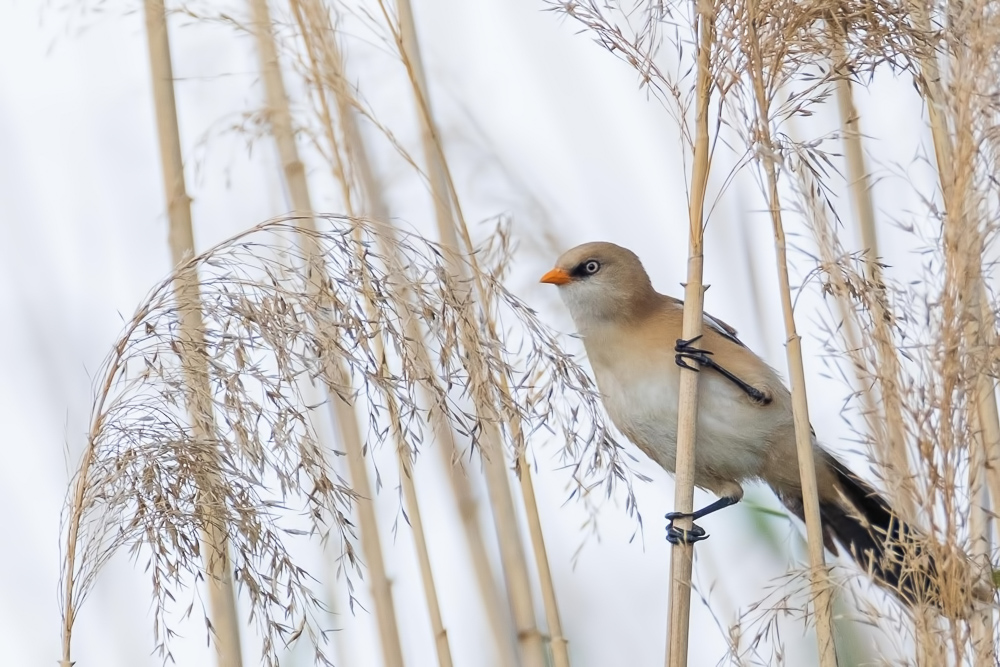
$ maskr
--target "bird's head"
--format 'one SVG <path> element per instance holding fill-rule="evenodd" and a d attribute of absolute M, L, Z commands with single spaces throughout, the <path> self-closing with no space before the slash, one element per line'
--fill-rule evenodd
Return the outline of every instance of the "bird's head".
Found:
<path fill-rule="evenodd" d="M 557 285 L 562 298 L 581 333 L 596 326 L 618 323 L 636 317 L 657 295 L 638 256 L 630 250 L 608 242 L 592 242 L 577 246 L 565 252 L 557 261 L 555 267 L 541 278 L 541 282 Z"/>

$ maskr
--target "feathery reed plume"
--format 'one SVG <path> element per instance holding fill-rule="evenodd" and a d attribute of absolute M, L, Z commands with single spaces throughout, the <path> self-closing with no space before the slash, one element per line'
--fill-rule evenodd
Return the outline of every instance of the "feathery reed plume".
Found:
<path fill-rule="evenodd" d="M 203 398 L 216 416 L 213 433 L 204 434 L 183 417 L 186 392 L 184 357 L 196 351 L 181 330 L 182 309 L 170 279 L 160 284 L 137 310 L 101 374 L 102 383 L 94 405 L 91 435 L 66 508 L 63 611 L 70 629 L 102 565 L 121 547 L 146 557 L 154 594 L 154 623 L 160 654 L 170 659 L 170 611 L 192 582 L 206 576 L 197 534 L 211 524 L 231 539 L 233 572 L 262 640 L 262 664 L 277 665 L 278 650 L 304 636 L 313 645 L 317 662 L 326 663 L 327 632 L 321 604 L 312 591 L 313 576 L 293 558 L 288 541 L 297 537 L 319 537 L 339 546 L 343 571 L 349 582 L 360 571 L 350 514 L 356 494 L 337 476 L 311 426 L 302 387 L 319 381 L 348 404 L 363 399 L 369 412 L 367 454 L 373 455 L 395 425 L 415 454 L 424 442 L 429 411 L 437 410 L 478 449 L 486 443 L 488 418 L 504 439 L 503 448 L 511 452 L 517 441 L 503 425 L 517 418 L 529 434 L 542 427 L 562 433 L 565 454 L 575 462 L 582 485 L 629 482 L 622 451 L 602 422 L 598 394 L 583 369 L 559 349 L 555 335 L 500 283 L 504 246 L 483 248 L 476 265 L 492 267 L 479 276 L 488 309 L 474 304 L 452 267 L 468 260 L 410 234 L 393 235 L 391 255 L 376 251 L 383 224 L 324 215 L 329 231 L 312 232 L 292 218 L 261 224 L 180 265 L 176 271 L 201 273 L 204 345 L 199 356 L 210 370 L 210 392 Z M 511 387 L 489 416 L 471 411 L 465 404 L 499 376 Z M 405 318 L 425 320 L 437 364 L 429 369 L 405 331 Z M 317 276 L 306 253 L 284 249 L 286 236 L 307 234 L 326 260 L 329 275 Z M 486 310 L 517 323 L 500 338 L 487 335 Z M 198 481 L 211 478 L 212 514 L 200 511 Z M 390 366 L 376 351 L 376 339 L 396 361 Z M 218 454 L 207 470 L 204 452 L 215 447 Z M 415 394 L 434 400 L 425 407 Z M 489 370 L 485 380 L 472 377 Z"/>
<path fill-rule="evenodd" d="M 437 411 L 431 414 L 435 440 L 443 448 L 442 459 L 448 467 L 448 478 L 451 483 L 476 576 L 480 594 L 503 664 L 512 665 L 516 662 L 512 647 L 509 623 L 502 613 L 479 518 L 478 507 L 450 425 Z M 364 197 L 365 213 L 378 220 L 389 221 L 389 214 L 381 195 L 382 188 L 372 168 L 368 155 L 368 149 L 358 126 L 357 100 L 348 86 L 336 41 L 336 31 L 331 29 L 321 33 L 329 42 L 330 64 L 333 70 L 334 94 L 337 104 L 345 150 Z M 419 322 L 411 319 L 408 324 L 410 338 L 421 343 L 424 339 Z M 386 232 L 393 232 L 390 226 Z"/>
<path fill-rule="evenodd" d="M 792 39 L 806 31 L 817 31 L 812 23 L 802 21 L 804 17 L 769 6 L 767 15 L 750 14 L 745 23 L 753 31 L 767 32 L 766 39 L 752 40 L 746 57 L 754 84 L 757 114 L 757 135 L 748 138 L 748 143 L 760 142 L 760 153 L 766 172 L 772 215 L 781 208 L 774 204 L 778 196 L 777 169 L 789 170 L 801 180 L 807 215 L 819 216 L 827 201 L 826 189 L 821 185 L 825 155 L 812 144 L 793 144 L 780 138 L 770 126 L 772 119 L 810 113 L 810 107 L 822 100 L 831 82 L 830 73 L 810 77 L 810 69 L 823 54 L 801 40 Z M 857 524 L 850 514 L 825 506 L 821 508 L 825 525 L 877 579 L 909 604 L 932 602 L 951 615 L 963 615 L 962 606 L 949 599 L 944 569 L 950 560 L 933 554 L 934 548 L 912 524 L 901 521 L 889 504 L 867 485 L 853 479 L 840 482 L 846 488 L 858 487 L 850 493 L 858 497 L 849 503 L 871 525 Z M 889 330 L 882 300 L 875 294 L 873 299 L 875 324 L 873 336 L 878 345 L 880 371 L 887 371 L 883 376 L 883 387 L 894 391 L 898 381 L 897 352 L 887 344 Z M 801 79 L 815 88 L 807 95 L 792 94 L 783 105 L 788 112 L 768 116 L 768 106 L 779 90 L 774 86 Z M 882 461 L 883 468 L 889 471 L 909 468 L 903 442 L 889 447 L 889 458 Z M 754 46 L 766 43 L 780 45 L 769 49 L 766 62 Z M 836 23 L 836 39 L 844 39 L 844 21 Z M 830 22 L 818 23 L 817 44 Z M 868 281 L 867 292 L 877 292 L 880 283 Z M 862 67 L 866 61 L 855 53 L 855 66 Z M 856 35 L 857 26 L 849 26 L 846 34 Z M 734 79 L 741 76 L 738 64 L 734 64 Z M 791 304 L 787 300 L 785 311 L 788 318 Z M 891 422 L 885 434 L 894 433 Z M 841 256 L 837 251 L 827 255 Z"/>
<path fill-rule="evenodd" d="M 958 6 L 946 5 L 945 30 L 930 32 L 933 21 L 924 3 L 910 2 L 915 26 L 931 35 L 934 47 L 919 54 L 916 82 L 927 103 L 935 152 L 943 221 L 944 282 L 940 297 L 944 313 L 940 332 L 946 351 L 941 370 L 945 394 L 942 398 L 943 476 L 947 482 L 940 491 L 946 514 L 946 575 L 958 584 L 947 588 L 952 604 L 967 604 L 971 577 L 977 577 L 981 588 L 990 580 L 990 564 L 980 556 L 976 574 L 970 574 L 963 558 L 953 557 L 958 548 L 954 524 L 959 504 L 967 501 L 957 496 L 962 453 L 971 461 L 988 462 L 995 459 L 1000 438 L 995 391 L 995 354 L 990 343 L 996 340 L 996 319 L 987 304 L 982 265 L 989 238 L 996 231 L 995 141 L 998 107 L 996 77 L 998 65 L 992 46 L 1000 37 L 1000 26 L 994 9 L 981 1 Z M 973 527 L 986 528 L 981 512 L 989 511 L 978 492 L 978 471 L 970 471 L 968 499 Z M 974 625 L 973 640 L 975 654 L 985 660 L 996 650 L 976 628 L 992 626 L 992 609 Z M 996 470 L 986 465 L 995 504 L 1000 488 Z M 972 552 L 983 553 L 983 536 L 972 534 Z M 959 630 L 952 624 L 951 641 L 958 645 Z M 945 60 L 944 75 L 939 64 L 939 56 Z M 982 448 L 981 452 L 967 452 L 970 447 Z M 972 395 L 963 402 L 963 392 Z"/>
<path fill-rule="evenodd" d="M 967 20 L 944 21 L 948 29 L 932 31 L 926 4 L 908 3 L 915 41 L 909 55 L 918 87 L 926 101 L 934 143 L 942 203 L 928 196 L 931 225 L 943 224 L 941 237 L 934 231 L 927 244 L 923 281 L 903 286 L 884 284 L 879 271 L 862 276 L 851 267 L 831 234 L 818 238 L 821 251 L 839 259 L 822 270 L 830 274 L 839 271 L 852 276 L 833 288 L 838 295 L 856 303 L 861 315 L 862 349 L 888 350 L 906 361 L 901 367 L 877 352 L 870 363 L 872 380 L 896 384 L 900 392 L 905 437 L 917 445 L 907 476 L 918 489 L 922 514 L 930 519 L 934 540 L 925 539 L 917 553 L 906 554 L 902 566 L 930 579 L 931 600 L 948 619 L 939 619 L 933 610 L 919 611 L 915 617 L 922 664 L 943 664 L 950 651 L 955 661 L 970 646 L 972 664 L 993 664 L 992 610 L 980 603 L 991 597 L 988 560 L 984 556 L 987 505 L 979 489 L 983 473 L 993 475 L 988 461 L 998 436 L 992 355 L 987 340 L 995 338 L 995 319 L 983 286 L 983 256 L 994 226 L 989 213 L 993 187 L 987 172 L 980 171 L 995 115 L 995 63 L 986 62 L 983 51 L 969 46 L 989 42 L 997 36 L 995 21 L 973 19 L 983 5 L 968 5 Z M 804 206 L 808 218 L 818 209 L 834 207 L 825 193 L 823 206 Z M 951 61 L 942 76 L 938 53 Z M 880 466 L 891 487 L 893 470 Z M 930 48 L 939 39 L 942 47 Z"/>
<path fill-rule="evenodd" d="M 416 162 L 393 136 L 390 130 L 378 122 L 373 111 L 363 103 L 358 92 L 345 73 L 338 32 L 330 17 L 331 10 L 320 0 L 297 0 L 290 4 L 298 37 L 304 46 L 304 56 L 292 61 L 299 63 L 302 76 L 311 92 L 310 96 L 322 139 L 314 137 L 320 152 L 329 164 L 335 181 L 338 185 L 348 214 L 354 213 L 359 206 L 378 219 L 388 220 L 388 212 L 382 200 L 379 186 L 368 159 L 366 147 L 357 124 L 359 116 L 372 123 L 397 151 L 402 158 L 422 176 Z M 451 427 L 433 412 L 435 436 L 444 448 L 443 460 L 450 462 L 449 478 L 454 487 L 484 606 L 505 664 L 515 663 L 512 643 L 514 636 L 497 600 L 492 571 L 482 537 L 476 504 L 460 461 Z M 432 625 L 442 652 L 447 650 L 444 631 L 432 592 L 428 592 Z M 432 584 L 428 559 L 417 538 L 426 591 Z M 385 26 L 373 15 L 365 14 L 377 34 L 384 32 Z M 423 341 L 419 323 L 409 322 L 412 340 Z M 399 480 L 402 488 L 411 483 L 406 475 Z M 410 465 L 401 460 L 400 468 Z M 412 517 L 417 524 L 420 517 Z"/>

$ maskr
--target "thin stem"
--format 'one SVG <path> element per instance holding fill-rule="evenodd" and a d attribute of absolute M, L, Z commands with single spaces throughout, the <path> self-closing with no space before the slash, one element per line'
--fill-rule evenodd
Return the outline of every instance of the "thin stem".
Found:
<path fill-rule="evenodd" d="M 61 667 L 70 667 L 74 664 L 71 657 L 72 631 L 76 616 L 76 560 L 80 529 L 85 503 L 86 490 L 98 435 L 103 427 L 104 407 L 115 379 L 114 373 L 108 373 L 99 394 L 93 414 L 95 415 L 74 487 L 67 537 L 63 610 L 62 660 L 60 662 Z M 141 319 L 137 313 L 129 330 L 116 347 L 113 359 L 109 367 L 114 368 L 120 365 L 125 353 L 126 341 Z"/>
<path fill-rule="evenodd" d="M 715 40 L 715 13 L 712 4 L 706 0 L 700 0 L 696 5 L 698 34 L 695 137 L 689 208 L 689 256 L 682 329 L 682 338 L 690 340 L 700 335 L 703 317 L 704 209 L 711 163 L 711 149 L 708 128 L 709 105 L 712 91 L 711 68 L 712 47 Z M 681 371 L 679 391 L 674 512 L 689 513 L 693 510 L 698 384 L 699 373 Z M 670 603 L 666 667 L 683 667 L 687 665 L 690 612 L 691 580 L 693 568 L 693 544 L 681 543 L 671 547 L 670 588 Z M 677 527 L 683 530 L 692 528 L 691 518 L 677 520 Z"/>
<path fill-rule="evenodd" d="M 501 550 L 501 558 L 522 656 L 527 667 L 541 667 L 544 663 L 544 650 L 535 619 L 529 575 L 505 468 L 502 441 L 496 424 L 490 419 L 484 427 L 485 472 Z M 471 253 L 472 244 L 430 106 L 411 6 L 408 0 L 398 0 L 399 27 L 395 28 L 384 3 L 379 2 L 386 21 L 393 31 L 399 51 L 411 82 L 419 113 L 430 182 L 440 236 L 443 244 L 454 252 L 458 250 L 456 227 L 461 232 L 466 251 Z M 557 608 L 545 605 L 550 627 L 560 628 Z M 528 523 L 538 523 L 537 507 L 528 509 L 529 498 L 523 495 Z M 492 407 L 482 401 L 480 392 L 475 392 L 478 413 L 486 415 L 493 411 Z M 485 304 L 484 290 L 479 272 L 474 265 L 473 273 L 480 301 Z M 557 665 L 568 665 L 568 655 L 564 651 L 556 657 Z M 520 455 L 517 468 L 524 474 L 531 474 Z M 534 552 L 536 557 L 545 558 L 544 547 L 536 545 Z M 531 527 L 532 535 L 541 535 L 540 524 Z M 554 590 L 546 593 L 543 599 L 555 601 Z M 499 378 L 502 392 L 507 392 L 506 378 Z M 490 321 L 491 335 L 495 336 L 495 325 Z M 475 256 L 470 253 L 470 262 L 476 263 Z M 565 648 L 565 642 L 559 642 L 559 648 Z M 540 570 L 549 568 L 538 563 Z M 542 584 L 551 585 L 551 578 Z M 514 424 L 511 432 L 519 430 Z"/>
<path fill-rule="evenodd" d="M 879 369 L 877 374 L 879 387 L 881 416 L 875 408 L 870 413 L 869 422 L 873 423 L 876 447 L 881 467 L 887 473 L 895 508 L 907 517 L 913 518 L 916 495 L 907 454 L 902 395 L 900 388 L 902 372 L 898 351 L 894 343 L 888 317 L 883 308 L 883 299 L 877 296 L 872 300 L 873 310 L 872 317 Z M 854 206 L 865 252 L 865 264 L 868 281 L 876 289 L 882 290 L 883 280 L 881 275 L 874 208 L 872 201 L 870 179 L 865 163 L 859 124 L 860 120 L 854 104 L 852 83 L 846 70 L 842 65 L 845 61 L 843 45 L 838 39 L 834 51 L 834 66 L 839 68 L 837 83 L 837 99 L 843 133 L 848 186 Z M 847 299 L 845 291 L 838 301 Z M 865 366 L 854 365 L 859 370 Z"/>
<path fill-rule="evenodd" d="M 774 232 L 780 295 L 787 339 L 787 355 L 791 383 L 793 418 L 802 494 L 803 510 L 807 533 L 811 583 L 820 663 L 821 667 L 836 667 L 837 661 L 833 636 L 832 592 L 824 560 L 824 542 L 819 506 L 818 491 L 801 347 L 801 339 L 796 330 L 787 263 L 787 247 L 782 218 L 778 185 L 775 148 L 771 138 L 769 101 L 764 82 L 765 75 L 760 40 L 756 29 L 757 1 L 750 0 L 747 25 L 751 63 L 750 77 L 753 85 L 758 117 L 757 135 L 761 144 L 759 158 L 763 164 L 767 181 L 767 201 Z"/>
<path fill-rule="evenodd" d="M 438 435 L 438 440 L 442 447 L 441 455 L 447 468 L 446 472 L 450 481 L 475 571 L 479 594 L 492 630 L 501 665 L 512 667 L 519 664 L 509 616 L 505 613 L 502 598 L 494 579 L 494 573 L 483 537 L 483 529 L 479 516 L 479 505 L 464 466 L 457 460 L 458 451 L 450 426 L 446 423 L 442 426 L 447 429 L 447 438 Z"/>
<path fill-rule="evenodd" d="M 400 477 L 408 510 L 408 519 L 413 532 L 422 580 L 434 637 L 439 667 L 451 667 L 453 663 L 446 630 L 443 623 L 422 518 L 415 487 L 410 449 L 406 445 L 399 423 L 398 406 L 395 399 L 390 393 L 386 396 L 397 447 L 398 460 L 400 465 Z M 385 354 L 381 349 L 376 353 Z"/>
<path fill-rule="evenodd" d="M 518 458 L 518 476 L 528 518 L 528 523 L 535 560 L 539 573 L 539 578 L 548 627 L 554 667 L 569 667 L 568 640 L 563 634 L 550 566 L 547 558 L 544 539 L 530 468 L 523 451 Z"/>
<path fill-rule="evenodd" d="M 173 78 L 165 10 L 162 0 L 145 0 L 145 11 L 161 159 L 169 222 L 169 242 L 173 264 L 179 265 L 195 254 L 189 196 L 186 191 L 173 85 Z M 242 663 L 238 618 L 224 518 L 216 514 L 214 492 L 220 481 L 203 472 L 197 478 L 207 581 L 211 622 L 220 667 L 240 667 Z M 184 343 L 182 361 L 187 387 L 187 406 L 191 415 L 195 437 L 204 442 L 213 442 L 215 433 L 208 368 L 196 360 L 203 358 L 205 345 L 200 293 L 196 268 L 175 273 L 174 287 L 180 315 L 181 338 Z M 207 461 L 202 470 L 216 470 L 219 466 Z M 210 450 L 206 457 L 218 456 Z"/>
<path fill-rule="evenodd" d="M 371 586 L 384 661 L 387 667 L 403 667 L 403 656 L 390 581 L 386 570 L 362 439 L 353 407 L 341 398 L 339 392 L 329 391 L 333 415 L 346 451 L 349 471 L 354 489 L 358 493 L 357 503 L 362 546 L 371 578 Z M 281 74 L 266 0 L 252 0 L 260 55 L 270 113 L 271 127 L 281 156 L 284 175 L 293 209 L 303 214 L 311 214 L 313 209 L 305 172 L 295 141 L 287 95 Z M 298 219 L 298 227 L 306 232 L 299 235 L 309 264 L 319 277 L 327 274 L 325 264 L 316 240 L 315 220 L 307 215 Z M 342 366 L 331 370 L 330 377 L 343 378 L 349 376 Z M 327 113 L 328 128 L 332 121 Z M 325 93 L 320 89 L 320 95 L 325 100 Z M 345 202 L 350 206 L 350 199 L 348 195 Z M 299 4 L 293 2 L 293 8 L 297 9 Z"/>

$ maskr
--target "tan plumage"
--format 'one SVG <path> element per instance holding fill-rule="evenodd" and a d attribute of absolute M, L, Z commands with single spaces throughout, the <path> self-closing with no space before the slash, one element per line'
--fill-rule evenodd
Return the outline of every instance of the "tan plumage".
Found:
<path fill-rule="evenodd" d="M 676 348 L 682 333 L 683 302 L 656 292 L 637 255 L 620 246 L 602 242 L 580 245 L 564 253 L 541 281 L 558 285 L 587 351 L 607 411 L 614 424 L 638 448 L 672 474 L 675 468 L 678 395 L 680 372 Z M 695 452 L 695 485 L 728 500 L 710 506 L 709 512 L 742 499 L 744 482 L 760 480 L 768 484 L 791 511 L 802 518 L 802 501 L 790 394 L 775 371 L 739 341 L 732 328 L 706 314 L 702 338 L 692 345 L 710 354 L 700 376 Z M 913 545 L 915 532 L 898 520 L 885 500 L 815 442 L 816 470 L 825 543 L 836 554 L 835 540 L 846 547 L 860 564 L 909 603 L 927 594 L 933 563 L 922 573 L 902 570 L 900 541 Z"/>

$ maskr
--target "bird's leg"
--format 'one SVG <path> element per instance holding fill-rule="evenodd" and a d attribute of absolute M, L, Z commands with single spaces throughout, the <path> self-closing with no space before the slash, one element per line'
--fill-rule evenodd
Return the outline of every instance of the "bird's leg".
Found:
<path fill-rule="evenodd" d="M 690 359 L 696 362 L 701 366 L 712 368 L 731 381 L 742 390 L 755 402 L 765 405 L 771 402 L 771 397 L 764 392 L 749 384 L 711 359 L 712 352 L 691 346 L 702 337 L 700 335 L 688 340 L 678 339 L 675 348 L 675 363 L 682 368 L 695 371 L 701 370 L 698 366 L 689 365 L 686 360 Z"/>
<path fill-rule="evenodd" d="M 739 502 L 739 498 L 732 496 L 723 496 L 716 501 L 692 513 L 670 512 L 664 516 L 668 521 L 666 529 L 668 542 L 675 545 L 683 543 L 691 544 L 709 537 L 702 528 L 692 523 L 691 530 L 680 529 L 672 524 L 675 519 L 685 518 L 698 519 Z"/>

